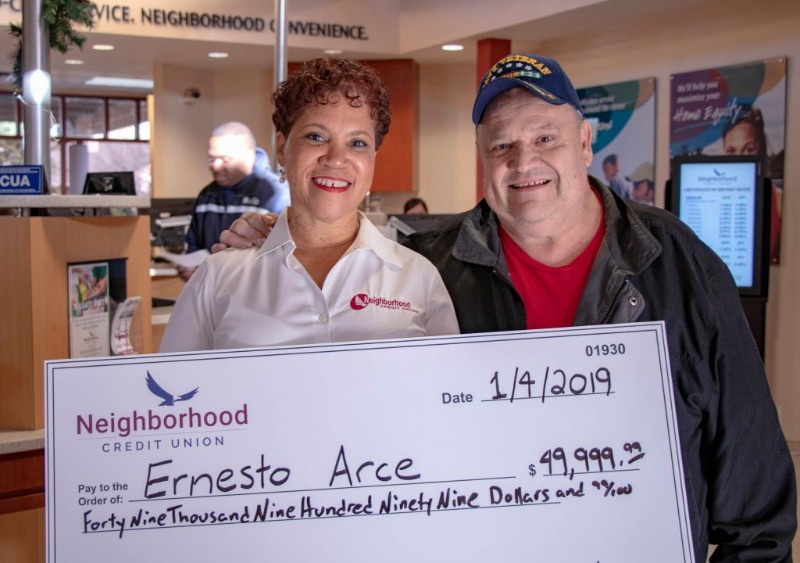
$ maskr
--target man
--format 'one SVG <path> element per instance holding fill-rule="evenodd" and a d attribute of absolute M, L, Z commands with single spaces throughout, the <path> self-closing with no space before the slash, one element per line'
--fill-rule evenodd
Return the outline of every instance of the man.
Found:
<path fill-rule="evenodd" d="M 646 162 L 639 165 L 627 178 L 632 184 L 630 199 L 639 203 L 650 205 L 654 204 L 655 189 L 654 178 L 654 168 L 651 162 Z"/>
<path fill-rule="evenodd" d="M 796 495 L 793 465 L 767 385 L 763 364 L 747 325 L 733 279 L 722 261 L 676 218 L 663 210 L 626 201 L 587 173 L 592 158 L 590 125 L 585 121 L 575 89 L 557 61 L 541 56 L 512 54 L 493 65 L 480 85 L 473 112 L 486 196 L 474 209 L 409 238 L 408 245 L 430 259 L 438 268 L 452 298 L 463 333 L 664 320 L 666 326 L 688 503 L 696 560 L 705 562 L 709 543 L 718 545 L 711 561 L 791 561 L 791 543 L 796 527 Z M 263 238 L 266 222 L 251 216 L 251 221 L 238 221 L 222 238 L 223 243 L 247 246 L 236 234 Z"/>
<path fill-rule="evenodd" d="M 216 128 L 209 139 L 209 167 L 214 179 L 199 194 L 195 204 L 190 225 L 186 235 L 187 253 L 202 249 L 211 250 L 212 246 L 219 241 L 219 235 L 243 212 L 250 211 L 260 213 L 279 212 L 288 205 L 288 189 L 281 184 L 273 171 L 269 168 L 268 159 L 262 149 L 258 149 L 252 131 L 245 125 L 238 122 L 227 122 Z M 179 273 L 184 280 L 188 280 L 197 268 L 179 267 Z"/>
<path fill-rule="evenodd" d="M 615 154 L 609 154 L 603 159 L 602 166 L 604 177 L 609 188 L 620 196 L 630 198 L 631 194 L 631 187 L 624 182 L 619 176 L 619 165 L 618 156 Z"/>

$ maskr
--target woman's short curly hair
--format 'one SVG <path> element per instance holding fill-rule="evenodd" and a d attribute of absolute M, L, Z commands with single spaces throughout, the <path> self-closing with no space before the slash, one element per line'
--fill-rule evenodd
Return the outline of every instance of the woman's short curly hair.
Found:
<path fill-rule="evenodd" d="M 361 107 L 366 104 L 374 121 L 376 149 L 380 146 L 389 129 L 391 118 L 388 95 L 381 80 L 373 69 L 362 63 L 348 59 L 326 58 L 317 58 L 304 63 L 302 68 L 292 73 L 277 88 L 273 94 L 274 111 L 272 117 L 276 130 L 284 135 L 288 136 L 295 122 L 309 104 L 319 104 L 338 103 L 343 95 L 351 107 Z"/>

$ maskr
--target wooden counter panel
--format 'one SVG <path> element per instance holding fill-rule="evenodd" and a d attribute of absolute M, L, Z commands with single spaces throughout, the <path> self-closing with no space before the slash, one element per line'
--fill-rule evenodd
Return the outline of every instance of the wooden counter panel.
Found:
<path fill-rule="evenodd" d="M 0 455 L 0 514 L 4 514 L 42 507 L 44 506 L 44 488 L 45 482 L 44 449 Z"/>
<path fill-rule="evenodd" d="M 0 295 L 10 296 L 5 307 L 0 309 L 0 389 L 0 430 L 40 429 L 44 424 L 44 360 L 69 358 L 69 335 L 67 263 L 97 261 L 127 257 L 126 274 L 127 295 L 143 297 L 131 331 L 138 335 L 141 348 L 136 351 L 149 353 L 153 351 L 150 321 L 151 307 L 149 220 L 147 216 L 120 217 L 104 216 L 100 217 L 0 217 L 0 236 L 4 242 L 0 247 L 0 260 L 9 275 L 0 276 Z"/>

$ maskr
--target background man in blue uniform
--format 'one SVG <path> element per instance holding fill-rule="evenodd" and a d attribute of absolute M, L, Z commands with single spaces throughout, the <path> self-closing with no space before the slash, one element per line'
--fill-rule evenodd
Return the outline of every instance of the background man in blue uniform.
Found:
<path fill-rule="evenodd" d="M 289 191 L 286 183 L 280 183 L 277 175 L 271 169 L 264 151 L 257 148 L 253 132 L 245 125 L 238 122 L 227 122 L 216 128 L 209 139 L 209 167 L 214 179 L 199 194 L 194 207 L 191 223 L 186 235 L 187 253 L 202 249 L 210 250 L 213 245 L 218 242 L 220 233 L 245 211 L 265 213 L 270 211 L 278 213 L 288 205 Z M 196 269 L 179 267 L 179 274 L 187 282 Z"/>

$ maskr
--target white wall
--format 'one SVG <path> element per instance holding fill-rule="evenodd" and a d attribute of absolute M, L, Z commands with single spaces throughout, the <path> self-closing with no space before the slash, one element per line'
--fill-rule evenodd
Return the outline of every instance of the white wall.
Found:
<path fill-rule="evenodd" d="M 226 121 L 241 121 L 251 128 L 259 145 L 269 151 L 272 127 L 271 122 L 272 107 L 270 99 L 272 89 L 272 77 L 269 71 L 233 70 L 212 72 L 169 65 L 157 65 L 154 74 L 154 85 L 151 154 L 153 173 L 153 197 L 193 197 L 212 180 L 208 167 L 208 138 L 214 128 Z M 200 98 L 187 103 L 184 93 L 186 89 L 193 87 L 200 89 Z"/>

